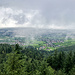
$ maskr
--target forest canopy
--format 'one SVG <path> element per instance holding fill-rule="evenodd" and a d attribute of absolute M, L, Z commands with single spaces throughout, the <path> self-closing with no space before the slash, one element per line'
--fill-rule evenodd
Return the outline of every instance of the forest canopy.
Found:
<path fill-rule="evenodd" d="M 63 51 L 61 48 L 57 50 L 51 51 L 38 50 L 32 46 L 28 46 L 24 48 L 18 45 L 19 44 L 14 45 L 4 44 L 0 44 L 0 75 L 75 75 L 75 52 L 74 45 L 72 46 L 67 47 L 63 48 Z"/>

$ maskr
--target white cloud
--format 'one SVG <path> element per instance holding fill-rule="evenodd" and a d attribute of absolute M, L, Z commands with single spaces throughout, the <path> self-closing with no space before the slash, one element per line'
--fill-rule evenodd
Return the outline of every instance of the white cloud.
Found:
<path fill-rule="evenodd" d="M 0 28 L 2 28 L 2 27 L 34 27 L 34 24 L 32 23 L 33 20 L 35 21 L 35 19 L 38 20 L 36 19 L 36 16 L 39 16 L 39 11 L 38 10 L 26 10 L 26 12 L 23 11 L 22 10 L 15 10 L 10 8 L 4 8 L 4 7 L 0 7 Z M 23 22 L 23 23 L 20 23 Z M 35 19 L 34 18 L 35 18 Z"/>
<path fill-rule="evenodd" d="M 21 13 L 17 11 L 14 11 L 10 8 L 8 8 L 0 7 L 0 28 L 5 27 L 16 27 L 16 24 L 14 23 L 18 22 L 12 18 L 14 17 L 11 17 L 16 14 L 17 14 Z"/>
<path fill-rule="evenodd" d="M 67 25 L 67 23 L 65 23 L 64 18 L 62 20 L 50 19 L 48 23 L 47 20 L 45 17 L 45 16 L 42 15 L 40 10 L 25 10 L 25 11 L 18 9 L 17 10 L 15 9 L 10 8 L 0 7 L 0 28 L 9 27 L 32 27 L 41 28 L 45 28 L 60 29 L 69 29 L 67 28 L 72 29 L 70 28 L 74 29 L 75 27 L 75 23 L 74 22 Z M 64 17 L 64 16 L 65 15 L 61 16 Z"/>
<path fill-rule="evenodd" d="M 26 10 L 25 12 L 21 10 L 15 10 L 10 8 L 0 7 L 0 28 L 5 27 L 41 27 L 39 28 L 43 27 L 42 23 L 43 25 L 43 21 L 45 21 L 41 15 L 39 11 L 40 10 Z"/>

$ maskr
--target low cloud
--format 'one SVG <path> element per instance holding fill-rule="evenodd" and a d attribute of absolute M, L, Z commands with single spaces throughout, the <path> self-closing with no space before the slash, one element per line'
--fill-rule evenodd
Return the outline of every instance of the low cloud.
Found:
<path fill-rule="evenodd" d="M 54 15 L 53 12 L 51 16 L 51 14 L 49 15 L 48 16 L 50 17 L 47 17 L 47 14 L 45 17 L 44 12 L 43 14 L 41 10 L 34 10 L 30 9 L 32 10 L 28 9 L 24 10 L 20 9 L 16 9 L 8 7 L 0 7 L 0 28 L 11 27 L 30 27 L 41 28 L 45 28 L 60 29 L 69 29 L 67 28 L 72 29 L 74 29 L 75 27 L 75 20 L 74 22 L 75 16 L 74 18 L 75 14 L 74 16 L 75 12 L 74 14 L 75 11 L 73 9 L 72 11 L 68 10 L 62 11 L 63 12 L 59 11 L 61 12 L 56 11 L 58 12 L 54 12 Z M 71 17 L 71 12 L 73 11 L 73 15 Z"/>
<path fill-rule="evenodd" d="M 0 7 L 0 27 L 22 27 L 20 26 L 25 27 L 37 27 L 35 26 L 39 27 L 37 26 L 42 25 L 42 22 L 44 26 L 44 20 L 42 16 L 41 16 L 39 11 L 37 10 L 26 10 L 25 12 L 22 10 L 15 10 L 11 8 Z"/>

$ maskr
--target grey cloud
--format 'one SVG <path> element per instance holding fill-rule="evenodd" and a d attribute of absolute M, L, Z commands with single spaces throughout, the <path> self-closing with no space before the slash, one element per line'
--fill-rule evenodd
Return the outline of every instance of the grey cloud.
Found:
<path fill-rule="evenodd" d="M 0 0 L 0 6 L 7 7 L 9 7 L 13 9 L 18 9 L 19 10 L 20 9 L 24 11 L 24 13 L 28 11 L 26 10 L 38 10 L 39 12 L 39 14 L 35 15 L 31 21 L 32 24 L 36 25 L 40 24 L 41 25 L 45 25 L 43 26 L 47 25 L 51 25 L 54 24 L 58 26 L 66 26 L 64 25 L 69 26 L 70 26 L 74 28 L 75 27 L 74 23 L 75 25 L 75 0 L 13 0 L 15 1 L 11 0 Z M 24 23 L 29 21 L 24 14 L 20 14 L 22 15 L 14 15 L 13 18 L 14 19 L 18 22 L 15 24 L 24 24 Z M 7 21 L 5 19 L 2 21 Z"/>
<path fill-rule="evenodd" d="M 2 21 L 3 25 L 7 20 L 6 18 L 3 18 Z"/>
<path fill-rule="evenodd" d="M 8 19 L 12 17 L 12 15 L 10 14 L 7 15 L 6 13 L 7 17 L 3 17 L 2 21 L 3 25 Z"/>
<path fill-rule="evenodd" d="M 21 14 L 19 15 L 13 15 L 13 19 L 17 21 L 16 25 L 17 24 L 23 24 L 28 21 L 26 17 L 24 16 L 26 15 Z"/>

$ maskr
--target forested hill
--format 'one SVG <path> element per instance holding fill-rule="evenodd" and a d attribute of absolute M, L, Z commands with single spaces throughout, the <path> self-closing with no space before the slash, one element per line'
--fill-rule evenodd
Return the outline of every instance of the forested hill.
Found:
<path fill-rule="evenodd" d="M 24 48 L 20 47 L 18 44 L 14 45 L 4 44 L 0 44 L 0 75 L 75 75 L 75 45 L 74 45 L 67 47 L 56 49 L 58 50 L 50 51 L 38 50 L 32 46 L 28 46 Z"/>

